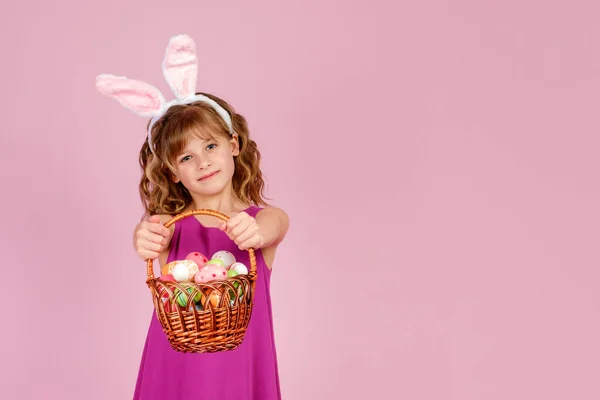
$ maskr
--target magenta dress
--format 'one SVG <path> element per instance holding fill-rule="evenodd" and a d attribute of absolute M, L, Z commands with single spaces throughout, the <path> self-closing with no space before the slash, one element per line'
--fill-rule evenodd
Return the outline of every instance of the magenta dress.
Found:
<path fill-rule="evenodd" d="M 270 269 L 266 266 L 261 250 L 256 251 L 257 274 L 252 315 L 243 342 L 237 349 L 224 352 L 197 354 L 177 352 L 171 348 L 154 311 L 152 317 L 143 352 L 133 400 L 272 400 L 281 399 L 273 325 L 270 292 Z M 248 252 L 238 249 L 225 233 L 216 228 L 205 227 L 192 215 L 176 223 L 167 262 L 185 258 L 187 254 L 198 251 L 209 258 L 218 250 L 227 250 L 233 253 L 236 259 L 250 268 Z M 255 218 L 260 208 L 253 206 L 244 211 Z"/>

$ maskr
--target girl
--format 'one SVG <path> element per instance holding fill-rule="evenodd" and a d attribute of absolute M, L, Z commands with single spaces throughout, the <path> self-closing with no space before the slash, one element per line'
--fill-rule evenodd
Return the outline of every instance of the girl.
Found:
<path fill-rule="evenodd" d="M 148 139 L 141 148 L 139 159 L 143 172 L 140 184 L 140 193 L 146 212 L 145 218 L 134 229 L 134 247 L 142 260 L 157 259 L 160 265 L 186 257 L 190 252 L 200 252 L 208 257 L 220 250 L 231 251 L 239 262 L 249 265 L 248 248 L 255 248 L 257 275 L 252 315 L 243 342 L 237 349 L 223 352 L 198 354 L 177 352 L 171 348 L 156 316 L 153 312 L 143 352 L 133 399 L 148 400 L 159 399 L 272 400 L 281 398 L 273 330 L 270 290 L 270 277 L 277 247 L 285 237 L 289 223 L 286 213 L 279 208 L 267 206 L 263 196 L 264 183 L 259 166 L 260 154 L 254 141 L 250 139 L 246 120 L 224 101 L 212 95 L 194 92 L 195 80 L 190 78 L 189 66 L 195 64 L 195 46 L 189 37 L 182 35 L 171 39 L 163 65 L 165 76 L 179 99 L 166 104 L 152 86 L 110 75 L 98 76 L 98 90 L 115 98 L 141 115 L 152 115 L 148 130 Z M 167 229 L 162 225 L 179 212 L 201 208 L 219 211 L 231 217 L 226 223 L 209 216 L 189 216 Z M 177 65 L 185 54 L 194 56 L 191 64 L 189 59 Z"/>
<path fill-rule="evenodd" d="M 209 256 L 220 250 L 230 250 L 237 259 L 249 265 L 246 249 L 255 248 L 257 257 L 257 278 L 253 312 L 244 340 L 238 349 L 221 353 L 199 354 L 176 353 L 170 346 L 154 313 L 143 353 L 134 399 L 252 399 L 261 400 L 280 399 L 269 287 L 271 270 L 277 246 L 282 240 L 287 230 L 288 222 L 286 214 L 280 209 L 272 207 L 261 209 L 256 204 L 266 205 L 261 193 L 263 182 L 259 167 L 260 153 L 250 138 L 245 120 L 223 101 L 207 94 L 231 114 L 236 135 L 230 136 L 219 116 L 203 102 L 172 106 L 154 126 L 152 135 L 158 148 L 163 150 L 158 158 L 153 157 L 146 142 L 142 148 L 140 155 L 141 166 L 145 172 L 140 182 L 140 192 L 148 213 L 154 215 L 136 226 L 134 237 L 136 251 L 143 260 L 158 258 L 160 265 L 180 259 L 195 250 Z M 206 208 L 220 211 L 232 217 L 227 223 L 208 216 L 187 217 L 168 229 L 163 224 L 175 214 L 195 208 Z"/>

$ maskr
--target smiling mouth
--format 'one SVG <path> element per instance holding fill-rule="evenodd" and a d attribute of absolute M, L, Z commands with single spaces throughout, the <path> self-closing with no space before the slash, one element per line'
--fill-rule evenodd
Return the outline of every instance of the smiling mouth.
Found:
<path fill-rule="evenodd" d="M 217 171 L 212 173 L 211 173 L 200 178 L 199 181 L 204 181 L 209 179 L 213 177 L 221 171 Z"/>

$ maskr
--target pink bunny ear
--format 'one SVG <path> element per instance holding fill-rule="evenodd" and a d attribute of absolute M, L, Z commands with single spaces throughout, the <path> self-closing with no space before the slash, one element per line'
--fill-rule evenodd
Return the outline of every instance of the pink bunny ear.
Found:
<path fill-rule="evenodd" d="M 153 86 L 144 82 L 130 79 L 120 76 L 116 76 L 108 74 L 102 74 L 96 77 L 96 87 L 99 92 L 115 99 L 125 107 L 137 114 L 144 117 L 154 116 L 159 114 L 166 102 L 161 92 Z"/>
<path fill-rule="evenodd" d="M 164 76 L 176 97 L 180 100 L 195 94 L 197 79 L 197 65 L 196 48 L 195 43 L 192 38 L 187 35 L 178 35 L 171 38 L 167 47 L 165 57 L 162 65 Z"/>

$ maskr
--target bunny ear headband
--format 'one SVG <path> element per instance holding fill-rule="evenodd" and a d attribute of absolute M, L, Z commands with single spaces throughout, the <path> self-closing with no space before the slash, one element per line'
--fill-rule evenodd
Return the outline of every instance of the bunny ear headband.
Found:
<path fill-rule="evenodd" d="M 96 87 L 99 92 L 115 99 L 124 107 L 143 117 L 152 117 L 148 131 L 148 143 L 152 153 L 156 153 L 151 141 L 151 129 L 154 124 L 172 105 L 183 104 L 188 104 L 198 101 L 203 101 L 213 107 L 226 123 L 232 136 L 234 133 L 231 118 L 227 111 L 213 100 L 203 95 L 196 95 L 197 69 L 196 44 L 188 35 L 178 35 L 171 38 L 168 44 L 162 66 L 164 76 L 176 98 L 167 102 L 161 92 L 154 86 L 144 82 L 110 74 L 100 74 L 96 80 Z"/>

